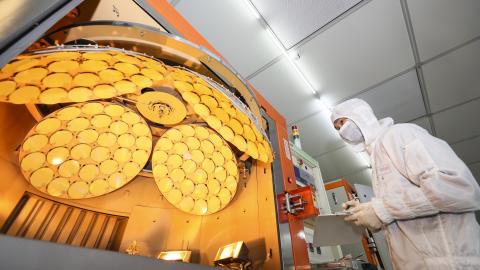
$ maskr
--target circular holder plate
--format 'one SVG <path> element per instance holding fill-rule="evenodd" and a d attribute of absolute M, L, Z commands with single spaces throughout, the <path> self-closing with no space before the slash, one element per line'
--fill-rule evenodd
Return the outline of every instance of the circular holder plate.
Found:
<path fill-rule="evenodd" d="M 20 150 L 19 158 L 23 175 L 37 189 L 52 196 L 73 199 L 97 197 L 113 191 L 121 187 L 133 179 L 147 163 L 151 152 L 152 135 L 149 127 L 143 118 L 130 109 L 120 105 L 106 102 L 91 102 L 72 105 L 55 111 L 43 119 L 29 131 Z M 122 126 L 120 134 L 112 133 L 112 129 L 117 132 L 118 126 Z"/>
<path fill-rule="evenodd" d="M 235 194 L 238 182 L 238 171 L 236 166 L 237 162 L 228 144 L 209 128 L 197 125 L 181 125 L 170 129 L 161 136 L 156 145 L 152 156 L 153 174 L 158 187 L 161 192 L 169 202 L 179 209 L 185 212 L 198 215 L 205 215 L 217 212 L 227 206 Z"/>

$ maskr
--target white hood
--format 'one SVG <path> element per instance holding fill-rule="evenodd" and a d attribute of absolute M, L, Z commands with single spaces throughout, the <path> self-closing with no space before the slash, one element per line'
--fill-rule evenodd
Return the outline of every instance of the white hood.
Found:
<path fill-rule="evenodd" d="M 393 125 L 393 118 L 386 118 L 378 120 L 369 104 L 362 100 L 356 98 L 348 100 L 337 105 L 333 108 L 331 118 L 333 124 L 338 118 L 347 118 L 353 121 L 360 128 L 366 142 L 357 144 L 353 144 L 350 142 L 344 141 L 353 146 L 354 150 L 359 152 L 367 150 L 368 148 L 388 126 Z"/>

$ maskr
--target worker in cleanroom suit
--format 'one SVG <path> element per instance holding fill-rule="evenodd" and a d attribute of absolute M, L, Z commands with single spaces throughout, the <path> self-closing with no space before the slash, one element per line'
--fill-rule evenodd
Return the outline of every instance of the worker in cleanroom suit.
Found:
<path fill-rule="evenodd" d="M 480 269 L 480 229 L 473 212 L 480 209 L 480 189 L 470 170 L 445 141 L 432 136 L 424 129 L 414 124 L 394 124 L 391 118 L 377 120 L 371 108 L 364 100 L 352 99 L 337 105 L 333 110 L 331 119 L 342 138 L 357 150 L 366 150 L 370 156 L 373 174 L 373 188 L 376 196 L 368 203 L 360 203 L 353 201 L 347 203 L 352 214 L 345 219 L 365 227 L 374 232 L 384 228 L 394 269 L 406 269 L 410 270 L 425 269 L 444 270 L 449 269 Z"/>

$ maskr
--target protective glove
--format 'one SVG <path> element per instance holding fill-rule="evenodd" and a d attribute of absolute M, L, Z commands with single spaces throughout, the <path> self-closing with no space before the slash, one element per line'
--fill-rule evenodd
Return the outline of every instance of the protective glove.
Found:
<path fill-rule="evenodd" d="M 347 216 L 344 221 L 349 221 L 353 223 L 358 226 L 363 226 L 373 232 L 377 232 L 381 229 L 383 224 L 376 214 L 371 204 L 372 203 L 360 203 L 356 201 L 350 201 L 344 204 L 347 206 L 350 206 L 349 210 L 352 214 Z"/>

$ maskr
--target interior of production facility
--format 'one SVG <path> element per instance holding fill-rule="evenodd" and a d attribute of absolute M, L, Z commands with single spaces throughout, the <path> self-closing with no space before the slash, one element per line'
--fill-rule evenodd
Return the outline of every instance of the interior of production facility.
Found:
<path fill-rule="evenodd" d="M 305 269 L 385 270 L 426 269 L 480 269 L 480 121 L 474 120 L 480 113 L 480 1 L 472 0 L 275 0 L 3 0 L 0 9 L 0 269 L 49 269 L 53 270 L 108 269 L 200 269 L 290 270 Z"/>

